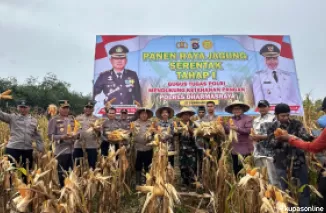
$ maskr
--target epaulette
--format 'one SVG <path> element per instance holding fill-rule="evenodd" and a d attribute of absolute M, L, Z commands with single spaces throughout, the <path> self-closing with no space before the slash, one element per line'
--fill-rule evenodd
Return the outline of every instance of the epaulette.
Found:
<path fill-rule="evenodd" d="M 260 70 L 256 72 L 254 73 L 256 74 L 261 74 L 267 72 L 267 70 Z"/>
<path fill-rule="evenodd" d="M 104 71 L 99 74 L 99 76 L 100 76 L 106 73 L 110 72 L 110 70 L 106 70 L 108 71 Z"/>

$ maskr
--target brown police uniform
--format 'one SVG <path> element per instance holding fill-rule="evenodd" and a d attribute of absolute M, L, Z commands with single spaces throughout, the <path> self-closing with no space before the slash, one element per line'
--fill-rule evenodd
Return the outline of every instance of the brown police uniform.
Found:
<path fill-rule="evenodd" d="M 103 130 L 102 135 L 101 152 L 101 155 L 104 156 L 108 156 L 108 152 L 109 148 L 110 145 L 114 145 L 116 150 L 118 149 L 118 144 L 114 142 L 108 140 L 106 132 L 108 132 L 116 130 L 120 128 L 121 126 L 119 120 L 115 119 L 114 120 L 106 119 L 103 124 L 102 126 Z"/>
<path fill-rule="evenodd" d="M 36 141 L 37 149 L 42 152 L 44 151 L 43 141 L 41 137 L 37 128 L 38 124 L 37 119 L 28 114 L 24 116 L 23 115 L 14 113 L 10 114 L 0 111 L 0 121 L 4 122 L 9 124 L 10 130 L 10 136 L 5 152 L 6 154 L 11 155 L 18 163 L 20 160 L 20 156 L 22 159 L 22 163 L 21 161 L 23 167 L 27 168 L 27 159 L 29 163 L 29 168 L 32 168 L 33 158 L 33 150 L 32 141 L 34 140 Z M 21 100 L 16 104 L 20 107 L 28 107 L 28 106 L 25 100 Z M 26 178 L 23 179 L 26 181 Z"/>
<path fill-rule="evenodd" d="M 79 130 L 80 138 L 75 142 L 74 147 L 74 160 L 81 158 L 84 156 L 83 148 L 84 148 L 87 155 L 88 163 L 91 168 L 95 169 L 97 157 L 97 149 L 99 148 L 99 144 L 97 141 L 97 132 L 93 131 L 88 131 L 91 126 L 91 124 L 93 124 L 99 119 L 95 116 L 93 115 L 89 115 L 83 114 L 76 117 L 76 120 L 80 123 L 81 127 L 80 132 Z M 85 107 L 92 108 L 94 107 L 95 103 L 95 101 L 88 101 Z"/>
<path fill-rule="evenodd" d="M 61 138 L 67 134 L 68 125 L 70 125 L 72 131 L 74 128 L 74 117 L 72 116 L 63 117 L 59 115 L 56 115 L 49 121 L 48 126 L 48 136 L 50 140 L 54 146 L 54 153 L 57 157 L 58 162 L 58 166 L 59 180 L 62 187 L 64 184 L 64 171 L 69 171 L 69 168 L 73 168 L 73 152 L 75 139 L 64 140 Z M 69 101 L 65 100 L 59 100 L 59 107 L 70 107 Z"/>

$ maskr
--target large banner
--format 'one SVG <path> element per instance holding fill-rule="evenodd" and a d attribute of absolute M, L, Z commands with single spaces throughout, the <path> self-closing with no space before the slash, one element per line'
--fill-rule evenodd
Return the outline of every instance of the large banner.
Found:
<path fill-rule="evenodd" d="M 104 108 L 106 102 L 111 100 L 113 106 L 117 108 L 119 113 L 121 108 L 127 109 L 130 114 L 135 112 L 137 102 L 142 106 L 155 110 L 163 105 L 173 107 L 177 114 L 183 106 L 195 108 L 204 104 L 209 100 L 213 100 L 216 104 L 216 114 L 223 115 L 230 115 L 223 110 L 228 104 L 235 100 L 240 100 L 250 105 L 251 109 L 247 114 L 257 114 L 257 103 L 261 100 L 267 100 L 271 105 L 271 112 L 277 103 L 286 103 L 290 105 L 292 114 L 303 115 L 303 108 L 289 36 L 251 36 L 247 35 L 231 36 L 216 35 L 212 36 L 124 36 L 101 35 L 96 37 L 96 44 L 94 74 L 94 87 L 93 94 L 96 101 L 95 114 L 100 115 L 105 113 Z"/>

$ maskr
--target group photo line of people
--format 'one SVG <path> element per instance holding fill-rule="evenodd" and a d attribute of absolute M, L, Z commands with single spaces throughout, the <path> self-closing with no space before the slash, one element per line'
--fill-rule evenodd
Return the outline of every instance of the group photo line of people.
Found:
<path fill-rule="evenodd" d="M 106 115 L 101 118 L 94 116 L 93 112 L 96 102 L 91 100 L 84 104 L 84 113 L 75 117 L 70 115 L 70 100 L 60 100 L 57 107 L 48 122 L 48 137 L 51 142 L 51 148 L 58 161 L 58 174 L 60 185 L 64 187 L 65 172 L 71 170 L 86 153 L 89 167 L 94 170 L 99 156 L 108 156 L 111 148 L 117 150 L 120 146 L 125 146 L 129 153 L 134 152 L 135 160 L 131 166 L 135 172 L 135 185 L 145 184 L 145 176 L 152 164 L 153 147 L 148 144 L 153 143 L 155 131 L 159 130 L 163 132 L 161 142 L 165 143 L 172 154 L 168 156 L 168 164 L 173 168 L 180 167 L 181 185 L 184 191 L 193 186 L 193 183 L 202 180 L 201 170 L 203 157 L 206 149 L 220 158 L 222 144 L 226 137 L 232 135 L 232 171 L 236 177 L 241 173 L 242 167 L 239 157 L 254 156 L 255 167 L 267 167 L 269 183 L 285 191 L 288 186 L 287 177 L 290 168 L 292 177 L 296 178 L 299 187 L 309 183 L 306 152 L 319 153 L 326 149 L 326 115 L 321 116 L 317 122 L 322 131 L 319 136 L 311 134 L 304 126 L 302 122 L 291 117 L 289 105 L 282 103 L 276 104 L 274 114 L 270 113 L 270 103 L 266 100 L 260 100 L 257 105 L 260 115 L 255 118 L 245 114 L 250 108 L 246 103 L 235 101 L 226 107 L 225 111 L 232 114 L 228 121 L 215 114 L 215 101 L 208 101 L 205 106 L 198 107 L 197 111 L 190 107 L 183 107 L 178 114 L 169 106 L 160 107 L 155 112 L 150 109 L 139 106 L 131 122 L 126 109 L 121 109 L 119 119 L 117 119 L 117 110 L 108 102 L 105 108 Z M 21 100 L 16 102 L 18 113 L 11 114 L 0 111 L 0 120 L 10 125 L 10 137 L 5 148 L 5 153 L 17 161 L 22 160 L 22 165 L 27 169 L 26 164 L 33 165 L 33 141 L 35 141 L 37 151 L 41 153 L 45 152 L 44 140 L 41 136 L 38 129 L 38 121 L 29 113 L 30 107 L 27 101 Z M 196 133 L 196 129 L 204 122 L 211 123 L 215 122 L 220 125 L 219 133 L 203 136 Z M 310 206 L 310 191 L 307 186 L 300 195 L 299 206 L 304 207 Z M 325 171 L 321 169 L 318 180 L 318 190 L 324 196 L 326 195 L 325 180 Z M 320 110 L 326 113 L 326 97 Z M 323 155 L 320 159 L 324 168 L 326 162 Z M 217 142 L 217 146 L 211 145 L 213 140 Z M 174 162 L 178 158 L 178 165 Z M 187 133 L 184 132 L 186 126 Z M 90 127 L 94 131 L 89 131 Z"/>

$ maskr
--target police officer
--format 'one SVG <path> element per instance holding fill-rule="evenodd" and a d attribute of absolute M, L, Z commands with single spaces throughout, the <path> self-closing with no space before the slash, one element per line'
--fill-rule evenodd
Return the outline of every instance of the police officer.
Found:
<path fill-rule="evenodd" d="M 74 130 L 74 117 L 69 114 L 70 109 L 70 105 L 68 100 L 59 100 L 59 114 L 55 116 L 49 121 L 48 126 L 48 136 L 54 147 L 54 155 L 57 156 L 58 164 L 58 169 L 59 181 L 62 188 L 64 184 L 64 171 L 69 171 L 69 168 L 73 169 L 73 152 L 75 140 L 76 140 L 78 135 L 69 134 L 69 129 Z"/>
<path fill-rule="evenodd" d="M 32 117 L 29 113 L 30 107 L 25 100 L 18 100 L 17 103 L 17 109 L 19 113 L 17 114 L 14 113 L 10 114 L 0 111 L 0 121 L 4 122 L 9 124 L 10 130 L 10 136 L 5 152 L 7 155 L 11 155 L 19 164 L 21 157 L 22 159 L 21 165 L 27 170 L 27 166 L 32 169 L 33 157 L 33 150 L 32 141 L 36 140 L 37 150 L 44 153 L 44 148 L 43 141 L 41 137 L 37 128 L 38 122 L 36 118 Z M 26 184 L 26 177 L 23 177 L 24 180 Z"/>
<path fill-rule="evenodd" d="M 279 103 L 286 103 L 290 105 L 301 105 L 299 93 L 298 94 L 297 80 L 295 72 L 290 72 L 282 70 L 278 68 L 279 62 L 280 49 L 273 44 L 266 44 L 260 49 L 260 54 L 265 57 L 265 62 L 267 67 L 265 70 L 261 70 L 255 73 L 253 79 L 253 89 L 256 106 L 260 100 L 267 100 L 271 105 L 275 105 Z"/>
<path fill-rule="evenodd" d="M 126 130 L 130 130 L 130 120 L 128 118 L 128 113 L 127 109 L 121 109 L 120 114 L 120 119 L 119 121 L 121 125 L 121 128 Z"/>
<path fill-rule="evenodd" d="M 81 125 L 81 128 L 79 134 L 80 134 L 80 138 L 75 142 L 74 147 L 74 161 L 78 158 L 82 158 L 84 156 L 84 152 L 87 153 L 87 157 L 89 166 L 94 170 L 96 165 L 97 157 L 97 150 L 99 147 L 99 145 L 97 141 L 97 137 L 99 130 L 98 128 L 93 130 L 94 131 L 88 131 L 91 126 L 91 124 L 95 123 L 97 119 L 93 114 L 95 102 L 91 100 L 87 102 L 87 103 L 84 107 L 84 114 L 77 116 L 76 119 Z"/>
<path fill-rule="evenodd" d="M 112 141 L 109 141 L 107 135 L 108 132 L 111 132 L 120 128 L 121 126 L 120 122 L 116 118 L 116 109 L 112 107 L 108 108 L 105 108 L 105 110 L 108 116 L 108 120 L 107 118 L 103 123 L 102 128 L 103 129 L 102 134 L 101 153 L 102 156 L 108 156 L 109 146 L 111 145 L 115 145 L 115 150 L 119 149 L 118 148 L 118 144 Z"/>
<path fill-rule="evenodd" d="M 109 53 L 111 56 L 110 61 L 112 65 L 112 69 L 108 71 L 102 72 L 99 76 L 94 85 L 94 96 L 99 95 L 102 91 L 106 97 L 104 101 L 104 104 L 116 97 L 114 104 L 121 105 L 132 105 L 135 100 L 141 103 L 141 93 L 138 76 L 136 72 L 125 68 L 127 61 L 126 55 L 129 51 L 128 48 L 122 45 L 116 45 L 110 49 Z"/>

